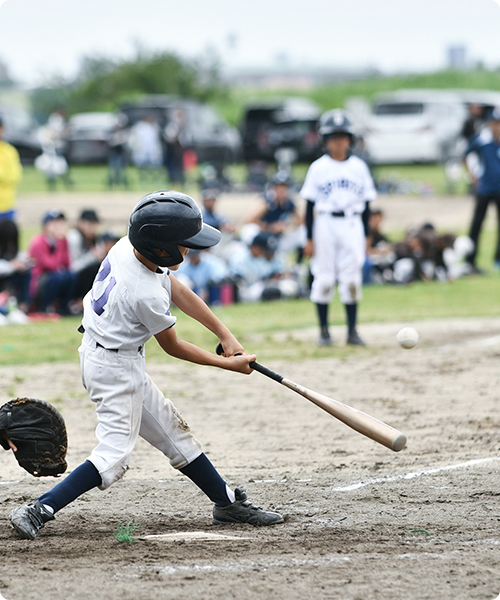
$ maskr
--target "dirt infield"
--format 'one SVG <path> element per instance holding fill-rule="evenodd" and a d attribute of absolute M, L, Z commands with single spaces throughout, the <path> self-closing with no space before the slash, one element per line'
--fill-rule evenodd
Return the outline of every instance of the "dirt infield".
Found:
<path fill-rule="evenodd" d="M 210 457 L 232 486 L 246 484 L 253 502 L 282 511 L 286 523 L 264 530 L 244 526 L 212 527 L 210 503 L 186 478 L 173 471 L 159 453 L 141 441 L 136 448 L 129 474 L 105 492 L 93 490 L 59 513 L 34 542 L 20 540 L 8 524 L 7 513 L 18 504 L 32 499 L 54 484 L 54 480 L 37 480 L 20 470 L 11 452 L 0 453 L 0 595 L 9 600 L 53 599 L 199 599 L 242 598 L 377 600 L 384 598 L 414 599 L 494 599 L 500 594 L 499 513 L 500 420 L 498 413 L 500 318 L 414 322 L 422 337 L 415 350 L 400 350 L 394 339 L 401 324 L 364 325 L 362 332 L 370 346 L 339 360 L 333 347 L 329 358 L 298 363 L 278 362 L 267 365 L 294 380 L 354 406 L 406 432 L 408 448 L 396 454 L 354 432 L 291 391 L 256 373 L 249 377 L 167 360 L 150 364 L 148 371 L 175 402 Z M 79 465 L 94 445 L 95 412 L 80 383 L 78 364 L 12 368 L 0 367 L 1 396 L 37 395 L 55 403 L 66 418 L 69 435 L 69 471 Z M 118 543 L 112 533 L 130 521 L 138 524 L 136 544 Z M 315 331 L 300 332 L 314 343 Z"/>
<path fill-rule="evenodd" d="M 20 196 L 18 210 L 20 223 L 25 226 L 37 226 L 44 212 L 53 207 L 57 207 L 63 210 L 71 223 L 76 219 L 82 208 L 95 208 L 102 218 L 104 228 L 110 228 L 121 234 L 125 233 L 129 213 L 142 194 L 138 192 L 69 193 L 60 192 L 53 194 L 32 194 Z M 411 226 L 419 226 L 426 222 L 432 222 L 438 229 L 467 230 L 472 214 L 472 199 L 467 196 L 459 196 L 451 197 L 386 195 L 378 198 L 374 204 L 384 209 L 385 215 L 384 227 L 389 231 L 396 229 L 404 229 Z M 259 194 L 235 194 L 227 193 L 220 196 L 217 206 L 218 210 L 232 219 L 239 228 L 247 216 L 260 200 Z M 493 208 L 492 206 L 485 226 L 493 226 Z M 299 199 L 299 208 L 303 209 Z"/>

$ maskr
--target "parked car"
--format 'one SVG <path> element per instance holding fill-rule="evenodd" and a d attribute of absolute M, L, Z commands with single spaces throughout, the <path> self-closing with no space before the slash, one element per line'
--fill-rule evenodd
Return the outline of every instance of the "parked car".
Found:
<path fill-rule="evenodd" d="M 21 109 L 8 106 L 0 106 L 0 115 L 3 121 L 3 136 L 4 140 L 14 146 L 18 150 L 22 164 L 33 164 L 34 160 L 42 153 L 42 148 L 38 136 L 38 125 L 28 112 Z"/>
<path fill-rule="evenodd" d="M 362 134 L 372 164 L 423 163 L 444 162 L 452 155 L 467 115 L 466 103 L 459 93 L 452 91 L 428 90 L 401 90 L 396 92 L 384 94 L 376 97 Z"/>
<path fill-rule="evenodd" d="M 236 162 L 241 158 L 241 138 L 237 129 L 229 125 L 210 105 L 194 99 L 176 97 L 167 95 L 151 95 L 136 102 L 123 104 L 120 108 L 121 112 L 127 117 L 129 126 L 133 126 L 139 121 L 151 115 L 157 122 L 164 133 L 177 116 L 182 113 L 182 133 L 180 137 L 180 142 L 185 150 L 190 150 L 194 152 L 198 163 L 228 164 Z"/>
<path fill-rule="evenodd" d="M 317 126 L 321 111 L 315 103 L 306 99 L 298 98 L 286 98 L 280 100 L 255 103 L 248 105 L 245 110 L 241 125 L 241 129 L 243 141 L 243 155 L 245 162 L 258 161 L 279 162 L 279 153 L 285 149 L 288 153 L 289 162 L 310 162 L 321 155 L 321 145 L 317 130 Z"/>
<path fill-rule="evenodd" d="M 64 155 L 70 164 L 106 164 L 109 154 L 109 141 L 113 131 L 119 123 L 120 116 L 114 113 L 108 112 L 88 112 L 76 114 L 69 118 L 64 136 L 64 147 L 63 151 Z"/>

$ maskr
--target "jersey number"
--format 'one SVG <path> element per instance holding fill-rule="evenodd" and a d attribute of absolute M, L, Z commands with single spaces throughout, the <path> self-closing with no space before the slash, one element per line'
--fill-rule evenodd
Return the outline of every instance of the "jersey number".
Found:
<path fill-rule="evenodd" d="M 101 285 L 97 284 L 97 282 L 104 282 L 110 274 L 112 268 L 107 257 L 103 262 L 101 268 L 96 277 L 92 291 L 92 307 L 94 311 L 98 316 L 102 315 L 105 309 L 105 306 L 108 301 L 111 291 L 117 283 L 113 276 L 109 277 L 109 280 L 102 294 L 96 299 L 94 294 Z"/>

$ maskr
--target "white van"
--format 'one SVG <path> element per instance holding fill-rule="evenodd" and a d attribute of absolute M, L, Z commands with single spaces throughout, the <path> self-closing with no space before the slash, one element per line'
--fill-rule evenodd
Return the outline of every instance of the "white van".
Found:
<path fill-rule="evenodd" d="M 363 130 L 364 141 L 372 163 L 377 164 L 434 163 L 446 160 L 452 153 L 467 115 L 467 107 L 460 93 L 436 90 L 401 90 L 377 96 L 372 104 L 371 112 L 366 121 Z"/>

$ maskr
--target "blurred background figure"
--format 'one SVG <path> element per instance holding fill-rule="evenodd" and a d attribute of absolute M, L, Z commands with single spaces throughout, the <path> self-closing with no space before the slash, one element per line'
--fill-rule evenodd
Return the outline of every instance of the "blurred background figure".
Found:
<path fill-rule="evenodd" d="M 247 218 L 247 223 L 244 227 L 249 230 L 250 226 L 255 226 L 252 230 L 255 235 L 260 231 L 275 235 L 278 241 L 277 253 L 284 258 L 291 252 L 295 250 L 300 252 L 298 261 L 301 257 L 301 251 L 306 241 L 305 231 L 301 223 L 301 217 L 293 200 L 293 180 L 287 171 L 278 171 L 268 184 L 261 203 L 254 213 Z M 245 237 L 245 230 L 241 233 Z"/>
<path fill-rule="evenodd" d="M 109 139 L 108 172 L 108 182 L 109 188 L 118 187 L 122 185 L 126 188 L 128 188 L 127 166 L 128 162 L 128 145 L 129 133 L 127 129 L 127 116 L 120 114 L 117 122 L 112 131 Z"/>
<path fill-rule="evenodd" d="M 5 219 L 16 220 L 16 194 L 17 188 L 22 176 L 22 168 L 18 151 L 10 144 L 3 140 L 3 122 L 0 114 L 0 220 Z"/>
<path fill-rule="evenodd" d="M 176 276 L 199 296 L 208 304 L 221 303 L 220 292 L 220 287 L 223 282 L 227 282 L 229 271 L 227 264 L 209 251 L 199 251 L 191 249 L 186 257 L 179 267 Z M 234 301 L 234 297 L 230 300 Z"/>
<path fill-rule="evenodd" d="M 470 103 L 468 106 L 468 115 L 463 125 L 461 132 L 461 136 L 468 142 L 479 134 L 485 122 L 484 107 L 475 103 Z"/>
<path fill-rule="evenodd" d="M 111 248 L 119 241 L 120 237 L 113 232 L 107 231 L 98 237 L 97 242 L 98 245 L 102 246 L 102 252 L 105 257 Z"/>
<path fill-rule="evenodd" d="M 57 153 L 55 146 L 51 144 L 46 144 L 42 153 L 34 161 L 35 168 L 44 174 L 46 178 L 48 189 L 51 191 L 55 190 L 57 186 L 57 181 L 64 178 L 67 174 L 68 170 L 68 164 L 64 156 Z"/>
<path fill-rule="evenodd" d="M 238 289 L 238 298 L 244 302 L 253 302 L 263 300 L 270 300 L 282 298 L 298 298 L 301 294 L 300 285 L 296 277 L 288 271 L 283 263 L 276 254 L 278 243 L 276 236 L 267 232 L 260 232 L 252 241 L 249 246 L 243 246 L 230 257 L 229 265 L 231 275 L 236 280 Z"/>
<path fill-rule="evenodd" d="M 32 262 L 27 254 L 19 252 L 19 231 L 15 221 L 8 219 L 2 219 L 0 222 L 0 292 L 5 293 L 3 305 L 7 305 L 9 309 L 13 307 L 18 307 L 22 312 L 28 313 L 30 305 L 30 290 L 29 292 Z"/>
<path fill-rule="evenodd" d="M 202 209 L 202 213 L 203 221 L 222 232 L 226 232 L 232 235 L 235 231 L 235 226 L 227 217 L 221 214 L 216 211 L 216 205 L 218 197 L 218 190 L 211 188 L 202 191 L 202 200 L 203 204 Z"/>
<path fill-rule="evenodd" d="M 452 243 L 443 244 L 442 253 L 442 258 L 444 266 L 445 266 L 448 279 L 453 280 L 466 275 L 470 275 L 470 265 L 466 259 L 473 249 L 474 248 L 474 244 L 470 238 L 464 234 L 453 239 Z"/>
<path fill-rule="evenodd" d="M 392 266 L 395 259 L 395 255 L 393 246 L 382 231 L 382 226 L 384 215 L 382 209 L 374 209 L 370 211 L 368 230 L 368 234 L 365 241 L 367 245 L 365 262 L 363 268 L 363 284 L 380 283 L 392 280 Z"/>
<path fill-rule="evenodd" d="M 41 233 L 33 237 L 29 245 L 29 254 L 34 261 L 30 286 L 30 292 L 33 304 L 33 309 L 38 312 L 56 312 L 62 316 L 70 315 L 69 304 L 74 295 L 77 277 L 70 269 L 70 255 L 66 237 L 67 227 L 65 215 L 59 209 L 52 209 L 45 214 L 42 220 L 42 229 Z"/>
<path fill-rule="evenodd" d="M 185 127 L 185 115 L 181 109 L 174 111 L 171 121 L 166 126 L 164 130 L 164 135 L 166 151 L 165 161 L 169 182 L 173 186 L 176 184 L 184 185 L 185 181 L 183 139 Z"/>
<path fill-rule="evenodd" d="M 476 260 L 481 229 L 490 203 L 495 204 L 497 213 L 497 237 L 494 256 L 494 268 L 500 271 L 500 107 L 495 107 L 488 116 L 487 127 L 477 136 L 470 141 L 463 155 L 463 162 L 469 174 L 475 194 L 475 204 L 473 217 L 470 227 L 469 236 L 474 244 L 474 248 L 467 258 L 473 273 L 479 274 L 483 272 L 477 267 Z M 480 173 L 472 169 L 467 159 L 470 154 L 477 155 L 481 168 Z"/>
<path fill-rule="evenodd" d="M 131 150 L 131 156 L 132 162 L 138 169 L 141 183 L 145 184 L 157 179 L 159 175 L 159 170 L 163 162 L 163 154 L 160 137 L 160 129 L 158 124 L 153 116 L 149 115 L 137 122 L 131 129 L 128 143 Z"/>
<path fill-rule="evenodd" d="M 204 222 L 221 231 L 222 235 L 221 241 L 217 246 L 210 250 L 210 253 L 227 261 L 236 248 L 240 245 L 236 231 L 236 227 L 230 219 L 217 211 L 217 203 L 219 195 L 219 191 L 214 188 L 209 188 L 202 191 L 202 217 Z"/>
<path fill-rule="evenodd" d="M 39 132 L 39 136 L 43 152 L 35 161 L 35 167 L 46 175 L 48 187 L 51 190 L 55 189 L 57 181 L 61 180 L 68 189 L 73 186 L 70 170 L 70 163 L 67 151 L 66 135 L 67 129 L 66 111 L 64 107 L 60 106 L 50 115 L 45 126 L 41 127 Z"/>
<path fill-rule="evenodd" d="M 105 249 L 104 244 L 98 244 L 98 230 L 100 221 L 95 209 L 83 209 L 74 227 L 69 230 L 66 235 L 70 258 L 70 269 L 76 276 L 76 280 L 73 301 L 71 305 L 71 312 L 75 314 L 81 312 L 83 297 L 90 290 L 101 263 L 105 256 Z"/>

